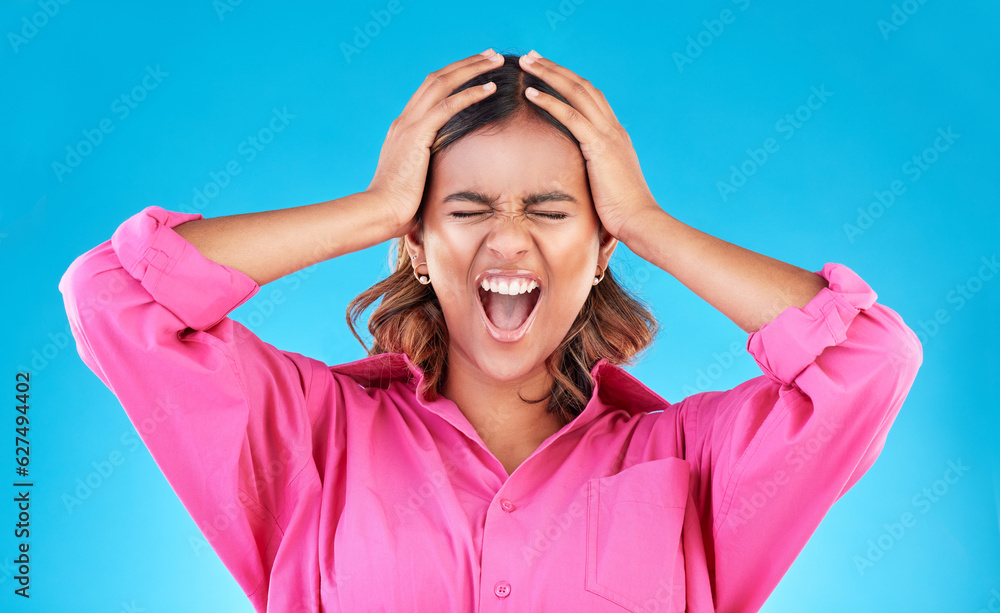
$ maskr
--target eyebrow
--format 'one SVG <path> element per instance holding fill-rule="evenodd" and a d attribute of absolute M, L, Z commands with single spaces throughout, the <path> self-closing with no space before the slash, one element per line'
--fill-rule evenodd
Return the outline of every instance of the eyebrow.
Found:
<path fill-rule="evenodd" d="M 566 193 L 558 190 L 554 191 L 533 193 L 522 199 L 525 206 L 546 202 L 557 201 L 566 201 L 578 203 L 577 199 Z M 498 199 L 479 192 L 473 191 L 461 191 L 448 195 L 441 202 L 458 201 L 468 201 L 493 207 Z"/>

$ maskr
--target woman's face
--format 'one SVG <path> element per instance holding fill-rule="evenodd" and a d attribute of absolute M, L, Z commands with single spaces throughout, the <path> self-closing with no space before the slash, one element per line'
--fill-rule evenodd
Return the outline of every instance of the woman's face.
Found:
<path fill-rule="evenodd" d="M 527 380 L 544 372 L 544 362 L 564 338 L 593 287 L 593 279 L 604 269 L 618 241 L 602 230 L 591 199 L 584 158 L 578 147 L 550 125 L 518 118 L 499 133 L 473 133 L 457 141 L 435 159 L 422 212 L 422 222 L 405 239 L 409 253 L 417 255 L 418 274 L 428 274 L 439 301 L 449 332 L 449 369 L 459 366 L 470 367 L 495 381 Z"/>

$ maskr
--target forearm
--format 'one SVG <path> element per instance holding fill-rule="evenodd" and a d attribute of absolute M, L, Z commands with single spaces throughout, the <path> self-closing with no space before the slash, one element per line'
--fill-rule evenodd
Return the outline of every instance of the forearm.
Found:
<path fill-rule="evenodd" d="M 753 332 L 772 320 L 789 306 L 804 307 L 822 288 L 827 287 L 826 281 L 817 274 L 746 249 L 704 233 L 677 220 L 661 209 L 651 207 L 630 226 L 637 229 L 621 239 L 630 250 L 670 274 L 729 318 L 746 332 Z"/>
<path fill-rule="evenodd" d="M 261 286 L 316 263 L 370 247 L 395 237 L 394 229 L 364 191 L 341 198 L 310 205 L 267 211 L 193 220 L 177 225 L 173 229 L 192 244 L 207 258 L 240 271 L 252 278 Z"/>

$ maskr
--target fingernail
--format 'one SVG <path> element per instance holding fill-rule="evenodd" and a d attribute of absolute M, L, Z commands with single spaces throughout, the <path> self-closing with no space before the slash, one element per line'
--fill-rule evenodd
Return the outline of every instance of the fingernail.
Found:
<path fill-rule="evenodd" d="M 490 48 L 486 50 L 479 54 L 485 57 L 489 57 L 494 54 L 494 52 L 492 48 Z"/>
<path fill-rule="evenodd" d="M 541 58 L 540 54 L 538 54 L 538 52 L 534 50 L 531 50 L 528 55 L 529 55 L 537 59 L 537 58 Z"/>
<path fill-rule="evenodd" d="M 529 54 L 530 55 L 525 55 L 521 56 L 521 58 L 525 64 L 529 64 L 534 62 L 536 58 L 534 58 Z"/>

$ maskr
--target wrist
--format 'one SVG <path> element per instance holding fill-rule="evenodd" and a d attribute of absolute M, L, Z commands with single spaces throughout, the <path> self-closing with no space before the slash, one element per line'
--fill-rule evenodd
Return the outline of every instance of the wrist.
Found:
<path fill-rule="evenodd" d="M 414 225 L 414 214 L 405 212 L 401 213 L 399 207 L 393 206 L 391 198 L 382 192 L 366 190 L 358 194 L 363 208 L 370 216 L 371 225 L 377 228 L 380 238 L 379 243 L 401 237 L 410 231 Z M 406 219 L 402 217 L 409 215 Z"/>
<path fill-rule="evenodd" d="M 620 242 L 625 244 L 630 250 L 637 254 L 641 249 L 644 238 L 648 237 L 655 224 L 662 223 L 663 219 L 671 217 L 655 202 L 651 204 L 640 207 L 622 223 L 616 235 Z"/>

